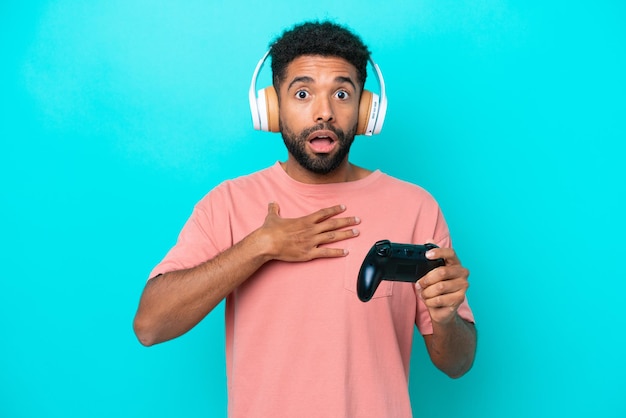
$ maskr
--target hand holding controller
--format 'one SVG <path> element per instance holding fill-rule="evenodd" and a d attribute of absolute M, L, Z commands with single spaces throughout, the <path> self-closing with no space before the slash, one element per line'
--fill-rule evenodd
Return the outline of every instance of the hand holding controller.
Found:
<path fill-rule="evenodd" d="M 445 265 L 444 259 L 431 260 L 426 258 L 425 254 L 428 250 L 439 247 L 433 244 L 420 245 L 392 243 L 388 240 L 381 240 L 374 244 L 364 259 L 359 272 L 357 283 L 357 295 L 361 301 L 366 302 L 371 299 L 382 280 L 386 280 L 406 282 L 416 282 L 427 273 L 437 267 Z"/>

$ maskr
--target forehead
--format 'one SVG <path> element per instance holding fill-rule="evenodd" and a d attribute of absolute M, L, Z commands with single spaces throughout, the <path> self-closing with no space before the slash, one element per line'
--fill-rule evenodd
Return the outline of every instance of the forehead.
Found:
<path fill-rule="evenodd" d="M 298 78 L 309 78 L 313 82 L 319 82 L 338 79 L 347 78 L 351 79 L 355 85 L 358 81 L 358 76 L 356 68 L 351 63 L 344 59 L 339 57 L 330 57 L 315 55 L 304 55 L 296 58 L 287 65 L 284 82 L 289 83 Z"/>

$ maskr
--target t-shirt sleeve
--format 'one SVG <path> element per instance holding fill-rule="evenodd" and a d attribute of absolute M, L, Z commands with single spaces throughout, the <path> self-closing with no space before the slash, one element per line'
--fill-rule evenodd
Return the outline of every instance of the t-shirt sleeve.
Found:
<path fill-rule="evenodd" d="M 417 306 L 415 322 L 421 334 L 424 335 L 433 334 L 433 329 L 431 319 L 427 308 L 420 294 L 417 298 Z M 438 211 L 438 217 L 432 237 L 436 245 L 442 248 L 451 248 L 452 246 L 448 228 L 441 211 Z M 459 307 L 457 312 L 461 318 L 473 323 L 475 322 L 473 314 L 466 297 L 465 299 Z"/>
<path fill-rule="evenodd" d="M 223 199 L 219 190 L 213 190 L 198 203 L 179 234 L 176 244 L 169 251 L 160 263 L 151 271 L 149 278 L 153 278 L 163 273 L 191 268 L 211 259 L 233 244 L 229 241 L 225 243 L 226 238 L 223 238 L 221 243 L 216 237 L 230 237 L 228 217 L 228 209 L 224 207 L 222 203 Z"/>

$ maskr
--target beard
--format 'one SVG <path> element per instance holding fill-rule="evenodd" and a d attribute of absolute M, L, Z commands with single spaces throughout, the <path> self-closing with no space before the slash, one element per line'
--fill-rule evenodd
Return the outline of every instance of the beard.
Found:
<path fill-rule="evenodd" d="M 356 134 L 356 126 L 346 133 L 339 129 L 326 124 L 319 124 L 315 126 L 304 130 L 298 134 L 294 132 L 288 127 L 281 123 L 281 134 L 287 150 L 302 167 L 311 172 L 320 175 L 326 175 L 338 168 L 348 155 Z M 332 153 L 307 153 L 307 139 L 309 135 L 318 130 L 329 130 L 335 133 L 337 137 L 338 145 Z"/>

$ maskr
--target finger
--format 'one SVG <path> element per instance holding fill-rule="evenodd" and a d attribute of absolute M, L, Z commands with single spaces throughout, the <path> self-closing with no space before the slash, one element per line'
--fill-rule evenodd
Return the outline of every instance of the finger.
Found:
<path fill-rule="evenodd" d="M 323 247 L 317 247 L 314 252 L 314 258 L 333 258 L 342 257 L 348 255 L 349 251 L 346 249 L 342 249 Z"/>
<path fill-rule="evenodd" d="M 361 221 L 360 218 L 354 216 L 352 217 L 336 218 L 328 219 L 322 222 L 318 223 L 315 229 L 317 233 L 322 234 L 328 232 L 337 231 L 347 227 L 360 224 Z"/>
<path fill-rule="evenodd" d="M 446 275 L 445 266 L 441 266 L 434 269 L 430 271 L 420 278 L 416 283 L 419 288 L 423 290 L 445 279 Z"/>
<path fill-rule="evenodd" d="M 319 235 L 318 245 L 327 244 L 340 241 L 358 236 L 360 233 L 359 229 L 353 228 L 352 229 L 342 230 L 332 230 L 325 233 Z"/>
<path fill-rule="evenodd" d="M 444 282 L 453 281 L 459 279 L 466 282 L 469 275 L 469 270 L 459 265 L 449 265 L 435 268 L 419 279 L 417 283 L 422 290 L 426 289 Z"/>
<path fill-rule="evenodd" d="M 436 298 L 444 295 L 453 294 L 460 292 L 464 295 L 469 287 L 469 283 L 466 278 L 460 277 L 451 280 L 447 280 L 441 281 L 422 289 L 421 294 L 424 299 Z"/>
<path fill-rule="evenodd" d="M 465 298 L 465 293 L 458 291 L 460 292 L 451 293 L 443 295 L 438 296 L 433 298 L 423 298 L 424 304 L 430 309 L 436 309 L 449 308 L 453 310 L 459 309 L 458 308 Z"/>
<path fill-rule="evenodd" d="M 314 223 L 318 223 L 322 222 L 339 214 L 345 211 L 346 209 L 345 205 L 336 205 L 331 207 L 321 209 L 309 215 L 312 219 Z"/>
<path fill-rule="evenodd" d="M 426 258 L 432 260 L 436 259 L 441 258 L 445 260 L 446 265 L 460 265 L 460 261 L 457 256 L 455 251 L 451 248 L 433 248 L 425 253 Z"/>
<path fill-rule="evenodd" d="M 432 259 L 443 258 L 438 256 L 438 251 L 440 248 L 434 239 L 435 238 L 429 238 L 424 241 L 424 244 L 431 244 L 436 246 L 437 247 L 433 249 L 428 251 L 425 255 L 428 259 Z"/>

